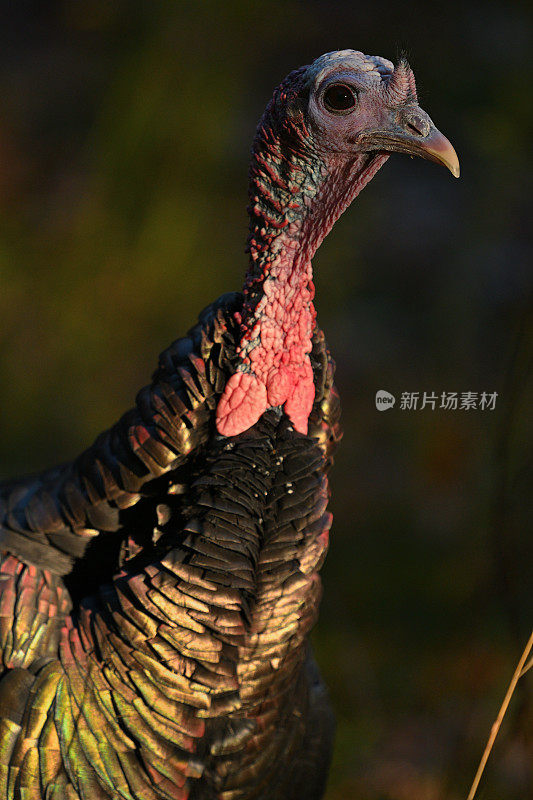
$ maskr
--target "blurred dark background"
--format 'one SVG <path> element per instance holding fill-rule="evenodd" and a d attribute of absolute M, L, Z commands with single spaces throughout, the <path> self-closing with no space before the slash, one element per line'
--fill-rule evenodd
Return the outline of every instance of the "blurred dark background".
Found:
<path fill-rule="evenodd" d="M 531 567 L 531 360 L 532 93 L 531 88 L 532 12 L 522 3 L 336 2 L 201 3 L 113 1 L 4 3 L 0 7 L 0 476 L 7 477 L 71 458 L 131 405 L 136 391 L 148 380 L 160 350 L 194 323 L 197 312 L 224 291 L 240 287 L 245 266 L 246 186 L 249 147 L 257 121 L 274 86 L 292 69 L 331 49 L 354 48 L 394 59 L 405 51 L 418 79 L 420 102 L 456 147 L 463 168 L 460 182 L 435 165 L 395 155 L 338 223 L 315 259 L 318 313 L 336 360 L 346 432 L 332 476 L 334 522 L 330 553 L 323 572 L 325 600 L 313 640 L 338 716 L 338 736 L 327 799 L 436 800 L 465 797 L 494 719 L 533 622 Z M 477 797 L 519 800 L 533 796 L 532 675 L 521 680 Z M 373 396 L 381 387 L 399 396 L 404 391 L 498 391 L 495 411 L 393 410 L 377 413 Z"/>

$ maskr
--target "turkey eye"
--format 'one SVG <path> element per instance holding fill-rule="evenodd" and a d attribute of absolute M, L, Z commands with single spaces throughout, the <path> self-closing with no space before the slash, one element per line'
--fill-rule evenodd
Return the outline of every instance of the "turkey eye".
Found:
<path fill-rule="evenodd" d="M 348 86 L 341 84 L 331 85 L 325 92 L 323 99 L 325 107 L 330 111 L 336 113 L 346 111 L 354 107 L 356 102 L 354 93 Z"/>

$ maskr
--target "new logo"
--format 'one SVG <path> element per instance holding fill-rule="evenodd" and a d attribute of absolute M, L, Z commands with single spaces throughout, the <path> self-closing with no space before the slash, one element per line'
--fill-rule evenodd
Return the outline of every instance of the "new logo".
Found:
<path fill-rule="evenodd" d="M 393 407 L 395 403 L 395 397 L 387 391 L 383 390 L 379 390 L 376 392 L 375 401 L 376 409 L 380 411 L 384 411 Z"/>

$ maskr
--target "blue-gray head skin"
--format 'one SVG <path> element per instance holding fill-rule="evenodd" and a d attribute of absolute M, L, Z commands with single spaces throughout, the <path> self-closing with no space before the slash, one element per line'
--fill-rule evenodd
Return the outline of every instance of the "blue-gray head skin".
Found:
<path fill-rule="evenodd" d="M 393 152 L 408 153 L 445 165 L 458 178 L 460 165 L 453 147 L 418 105 L 414 75 L 404 59 L 396 67 L 388 60 L 347 49 L 322 55 L 312 64 L 290 73 L 276 90 L 258 126 L 252 150 L 250 174 L 250 232 L 248 242 L 250 265 L 245 284 L 237 367 L 226 386 L 217 409 L 217 430 L 225 436 L 237 435 L 252 426 L 268 408 L 283 406 L 297 431 L 305 434 L 315 395 L 309 352 L 315 320 L 311 263 L 314 252 L 337 219 Z"/>
<path fill-rule="evenodd" d="M 414 74 L 403 58 L 395 68 L 390 61 L 380 57 L 367 56 L 357 51 L 346 50 L 326 54 L 317 59 L 306 71 L 305 78 L 309 90 L 308 117 L 324 147 L 337 148 L 346 152 L 403 152 L 425 158 L 447 166 L 455 177 L 459 177 L 459 163 L 455 151 L 448 140 L 439 132 L 426 112 L 418 106 Z"/>

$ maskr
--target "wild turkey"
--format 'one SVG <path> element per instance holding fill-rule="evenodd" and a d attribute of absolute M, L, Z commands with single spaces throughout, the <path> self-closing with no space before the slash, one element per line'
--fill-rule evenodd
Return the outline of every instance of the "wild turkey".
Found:
<path fill-rule="evenodd" d="M 405 152 L 445 164 L 457 176 L 460 172 L 455 151 L 417 104 L 414 75 L 404 60 L 395 67 L 388 60 L 347 50 L 327 54 L 289 75 L 276 90 L 259 125 L 253 145 L 250 175 L 250 264 L 242 293 L 225 294 L 201 313 L 197 324 L 163 353 L 151 384 L 140 391 L 135 406 L 74 461 L 31 478 L 6 482 L 1 487 L 0 641 L 4 674 L 0 682 L 0 798 L 61 800 L 110 798 L 220 800 L 322 798 L 332 743 L 333 720 L 325 690 L 306 641 L 316 619 L 321 590 L 318 573 L 327 549 L 330 524 L 327 472 L 340 435 L 338 399 L 333 384 L 334 365 L 315 321 L 311 257 L 340 214 L 387 160 L 389 151 Z"/>

